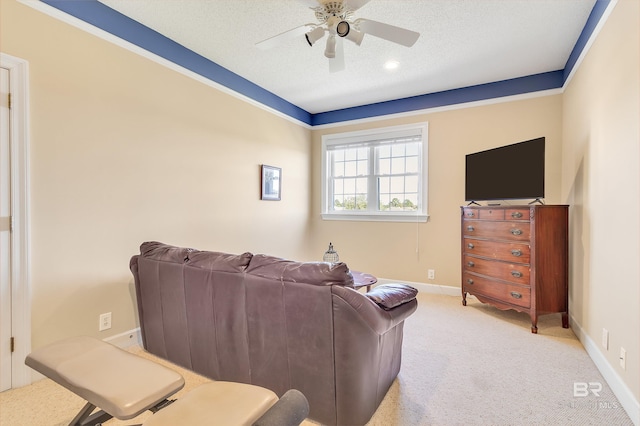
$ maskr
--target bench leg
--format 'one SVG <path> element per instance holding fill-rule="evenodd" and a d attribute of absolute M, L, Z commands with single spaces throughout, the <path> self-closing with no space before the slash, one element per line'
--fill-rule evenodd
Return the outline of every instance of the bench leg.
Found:
<path fill-rule="evenodd" d="M 113 416 L 101 410 L 91 414 L 97 406 L 87 402 L 84 406 L 68 426 L 99 426 L 113 417 Z M 158 411 L 176 401 L 174 400 L 164 399 L 149 409 L 152 413 L 156 413 Z"/>
<path fill-rule="evenodd" d="M 96 407 L 92 403 L 87 403 L 80 411 L 68 426 L 94 426 L 99 425 L 104 422 L 112 418 L 113 416 L 101 410 L 100 410 L 93 414 L 91 414 Z"/>

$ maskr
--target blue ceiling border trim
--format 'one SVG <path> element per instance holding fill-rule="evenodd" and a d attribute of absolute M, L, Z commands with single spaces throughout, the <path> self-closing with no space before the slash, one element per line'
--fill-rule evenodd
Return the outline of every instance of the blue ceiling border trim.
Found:
<path fill-rule="evenodd" d="M 190 50 L 157 32 L 95 0 L 41 0 L 42 2 L 129 42 L 178 65 L 245 96 L 295 119 L 307 124 L 311 124 L 311 114 L 306 111 L 219 65 Z"/>
<path fill-rule="evenodd" d="M 344 121 L 363 119 L 375 116 L 394 114 L 447 106 L 509 96 L 560 88 L 563 81 L 563 70 L 551 72 L 473 86 L 411 97 L 361 106 L 315 114 L 312 117 L 312 125 L 316 126 Z"/>
<path fill-rule="evenodd" d="M 580 56 L 600 21 L 611 0 L 597 0 L 578 39 L 574 47 L 564 68 L 563 83 L 567 80 L 574 67 L 575 67 Z"/>
<path fill-rule="evenodd" d="M 317 126 L 427 109 L 560 88 L 564 85 L 608 6 L 611 0 L 597 0 L 563 70 L 555 71 L 496 82 L 382 102 L 349 108 L 312 114 L 206 58 L 190 50 L 157 32 L 95 0 L 39 0 L 44 3 L 94 26 L 206 78 L 298 121 L 311 126 Z"/>

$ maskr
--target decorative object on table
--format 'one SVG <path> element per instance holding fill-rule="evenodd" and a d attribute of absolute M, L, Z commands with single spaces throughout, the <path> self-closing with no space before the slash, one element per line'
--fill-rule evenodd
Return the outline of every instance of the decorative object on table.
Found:
<path fill-rule="evenodd" d="M 331 242 L 330 241 L 328 250 L 324 253 L 323 258 L 323 262 L 328 262 L 335 263 L 339 261 L 339 257 L 337 252 L 335 251 Z"/>
<path fill-rule="evenodd" d="M 261 200 L 273 200 L 277 201 L 281 200 L 281 168 L 265 165 L 261 165 Z"/>

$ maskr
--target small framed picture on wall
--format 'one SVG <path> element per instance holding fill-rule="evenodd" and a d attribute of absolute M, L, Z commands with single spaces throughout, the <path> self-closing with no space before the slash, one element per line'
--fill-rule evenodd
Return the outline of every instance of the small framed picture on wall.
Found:
<path fill-rule="evenodd" d="M 277 201 L 281 200 L 281 177 L 282 175 L 281 168 L 265 165 L 261 165 L 261 200 L 270 200 Z"/>

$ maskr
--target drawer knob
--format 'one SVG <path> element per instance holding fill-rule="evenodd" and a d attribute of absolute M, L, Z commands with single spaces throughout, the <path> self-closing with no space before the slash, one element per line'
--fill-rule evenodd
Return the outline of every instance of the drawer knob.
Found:
<path fill-rule="evenodd" d="M 520 278 L 524 275 L 522 273 L 518 271 L 512 270 L 511 273 L 512 276 L 516 278 Z"/>
<path fill-rule="evenodd" d="M 523 234 L 522 230 L 516 228 L 512 228 L 510 232 L 513 234 L 511 235 L 518 236 Z"/>
<path fill-rule="evenodd" d="M 467 229 L 467 231 L 472 232 L 474 231 L 474 227 L 472 226 L 468 226 Z"/>
<path fill-rule="evenodd" d="M 467 212 L 467 217 L 473 217 L 475 216 L 474 212 L 470 211 L 471 212 Z"/>
<path fill-rule="evenodd" d="M 473 243 L 469 243 L 467 247 L 469 248 L 467 249 L 472 249 L 474 248 L 474 244 Z"/>
<path fill-rule="evenodd" d="M 517 292 L 513 292 L 513 290 L 510 294 L 513 298 L 517 299 L 521 299 L 522 297 L 523 296 L 519 293 Z"/>
<path fill-rule="evenodd" d="M 511 249 L 511 253 L 513 256 L 520 257 L 522 254 L 521 250 L 517 249 L 513 249 L 512 251 Z"/>
<path fill-rule="evenodd" d="M 471 268 L 475 266 L 475 263 L 473 261 L 469 261 L 467 264 L 467 266 Z"/>
<path fill-rule="evenodd" d="M 475 284 L 474 283 L 473 279 L 467 279 L 467 284 L 471 285 Z"/>
<path fill-rule="evenodd" d="M 523 216 L 521 212 L 517 211 L 513 212 L 511 214 L 512 219 L 513 218 L 521 218 Z"/>

